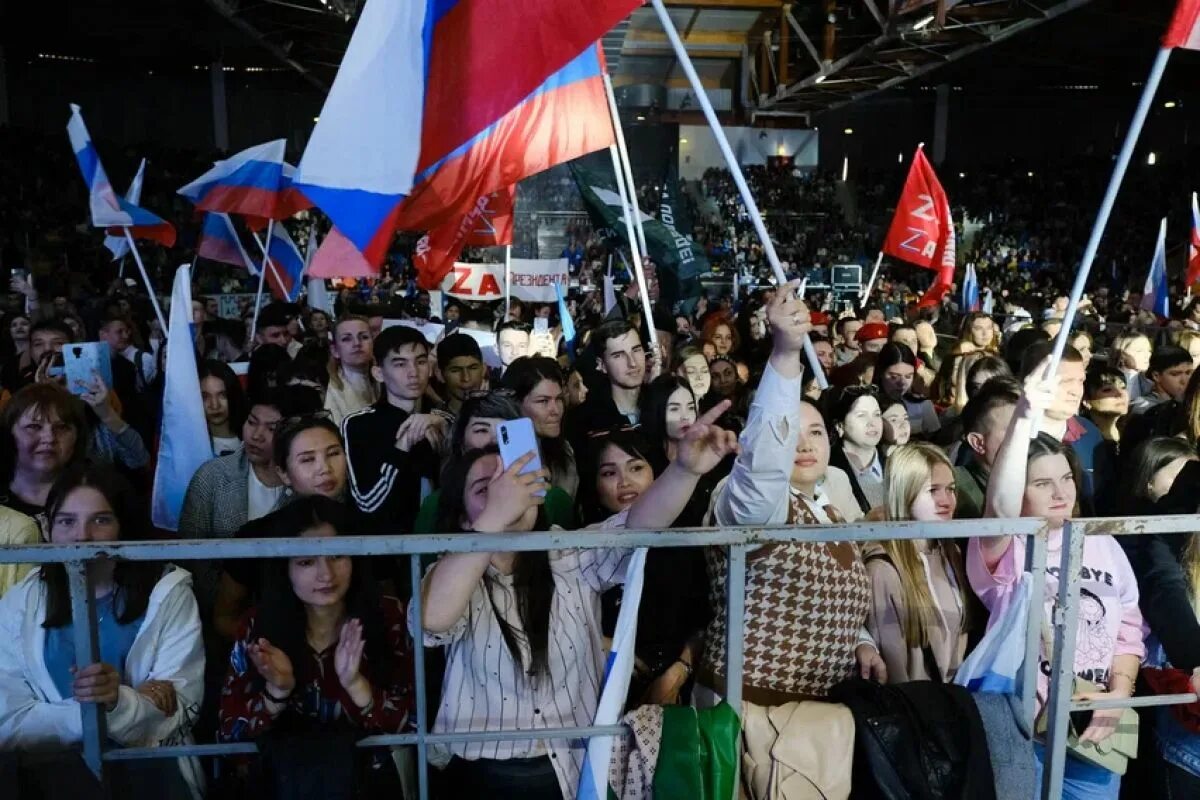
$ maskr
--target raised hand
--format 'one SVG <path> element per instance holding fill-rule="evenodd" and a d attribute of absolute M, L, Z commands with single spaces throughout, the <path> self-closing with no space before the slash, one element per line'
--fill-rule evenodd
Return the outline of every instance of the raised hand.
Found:
<path fill-rule="evenodd" d="M 357 619 L 350 619 L 343 624 L 339 636 L 334 658 L 335 668 L 339 681 L 343 687 L 348 689 L 362 678 L 360 671 L 361 662 L 365 644 L 361 622 Z"/>
<path fill-rule="evenodd" d="M 276 697 L 284 697 L 291 694 L 295 687 L 295 677 L 292 663 L 286 653 L 274 646 L 263 637 L 249 645 L 247 653 L 256 669 L 266 682 L 268 693 Z"/>
<path fill-rule="evenodd" d="M 771 329 L 774 353 L 799 353 L 803 348 L 803 340 L 812 328 L 809 310 L 804 301 L 797 294 L 801 281 L 794 280 L 779 288 L 767 309 L 767 319 Z"/>
<path fill-rule="evenodd" d="M 707 473 L 714 468 L 727 456 L 738 451 L 738 440 L 736 434 L 719 427 L 714 423 L 731 407 L 731 401 L 725 399 L 684 429 L 684 434 L 677 447 L 676 462 L 690 473 L 699 476 Z"/>
<path fill-rule="evenodd" d="M 1024 380 L 1022 392 L 1022 397 L 1029 409 L 1035 413 L 1042 413 L 1054 403 L 1057 390 L 1055 377 L 1050 372 L 1051 356 L 1046 356 Z"/>
<path fill-rule="evenodd" d="M 549 472 L 543 469 L 521 474 L 522 470 L 534 459 L 536 453 L 530 452 L 521 457 L 506 470 L 501 463 L 489 485 L 487 502 L 474 526 L 476 531 L 502 532 L 520 520 L 531 508 L 544 503 L 544 493 L 549 482 Z"/>

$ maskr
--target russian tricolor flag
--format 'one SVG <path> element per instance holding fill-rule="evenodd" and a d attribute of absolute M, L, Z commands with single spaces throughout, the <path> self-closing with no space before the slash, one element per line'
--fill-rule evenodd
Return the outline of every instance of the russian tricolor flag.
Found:
<path fill-rule="evenodd" d="M 1186 272 L 1185 287 L 1190 288 L 1200 281 L 1200 208 L 1197 203 L 1197 195 L 1194 191 L 1192 195 L 1192 224 L 1189 247 L 1188 262 Z"/>
<path fill-rule="evenodd" d="M 581 124 L 575 108 L 566 105 L 580 82 L 599 75 L 600 65 L 593 43 L 640 4 L 642 0 L 520 0 L 368 0 L 295 178 L 302 191 L 331 218 L 343 236 L 374 265 L 379 265 L 392 239 L 403 201 L 423 183 L 428 187 L 405 208 L 405 226 L 432 227 L 464 211 L 482 195 L 505 188 L 529 174 L 528 161 L 546 166 L 607 145 L 613 134 L 604 114 L 606 133 Z M 563 111 L 547 117 L 551 96 L 561 103 Z M 512 118 L 514 108 L 541 97 L 529 110 Z"/>
<path fill-rule="evenodd" d="M 299 295 L 305 268 L 305 260 L 283 225 L 275 223 L 272 227 L 271 239 L 268 246 L 269 268 L 267 272 L 266 279 L 272 290 L 280 299 L 293 303 Z"/>
<path fill-rule="evenodd" d="M 1200 0 L 1181 0 L 1178 4 L 1163 42 L 1165 47 L 1181 47 L 1187 49 L 1200 50 Z"/>
<path fill-rule="evenodd" d="M 247 268 L 251 274 L 258 275 L 258 269 L 245 250 L 229 215 L 221 213 L 210 212 L 205 215 L 197 253 L 200 257 L 219 262 Z"/>
<path fill-rule="evenodd" d="M 215 163 L 213 168 L 189 184 L 178 190 L 178 194 L 188 198 L 201 210 L 230 214 L 234 213 L 265 219 L 285 219 L 313 205 L 293 184 L 294 168 L 284 162 L 286 140 L 279 139 L 249 148 L 227 159 Z"/>
<path fill-rule="evenodd" d="M 122 235 L 107 235 L 104 241 L 104 245 L 114 256 L 113 261 L 120 260 L 130 252 L 128 240 Z M 127 202 L 136 206 L 140 203 L 140 196 L 142 189 L 146 159 L 143 158 L 125 196 Z"/>
<path fill-rule="evenodd" d="M 1162 318 L 1169 318 L 1170 312 L 1165 249 L 1167 220 L 1164 216 L 1162 220 L 1152 263 L 1143 288 L 1143 295 L 1140 306 L 1142 309 L 1150 311 Z"/>
<path fill-rule="evenodd" d="M 966 267 L 961 296 L 960 309 L 964 313 L 980 311 L 980 299 L 979 286 L 974 262 L 969 262 Z"/>
<path fill-rule="evenodd" d="M 107 176 L 77 104 L 70 104 L 71 115 L 67 128 L 69 139 L 89 192 L 90 211 L 93 227 L 127 229 L 136 238 L 148 239 L 170 247 L 174 245 L 177 233 L 171 224 L 131 202 L 117 196 Z"/>

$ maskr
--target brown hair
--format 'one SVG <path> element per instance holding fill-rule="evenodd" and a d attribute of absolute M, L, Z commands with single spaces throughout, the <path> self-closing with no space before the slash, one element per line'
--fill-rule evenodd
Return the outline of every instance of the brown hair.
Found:
<path fill-rule="evenodd" d="M 335 357 L 336 341 L 338 329 L 342 324 L 353 321 L 363 323 L 370 331 L 370 323 L 367 317 L 355 314 L 347 314 L 338 318 L 330 328 L 331 336 L 329 350 L 329 359 L 327 367 L 329 378 L 329 386 L 340 392 L 345 390 L 345 385 L 341 375 L 341 362 Z M 373 402 L 378 399 L 379 394 L 377 385 L 370 375 L 370 371 L 368 368 L 368 384 L 370 388 Z"/>
<path fill-rule="evenodd" d="M 44 417 L 53 413 L 64 423 L 72 427 L 76 434 L 76 446 L 67 467 L 73 466 L 82 462 L 86 454 L 90 428 L 83 403 L 60 386 L 52 383 L 34 383 L 24 387 L 15 394 L 0 415 L 0 426 L 4 430 L 0 434 L 5 445 L 0 459 L 0 473 L 6 482 L 11 479 L 16 466 L 17 448 L 13 432 L 21 417 L 32 408 L 36 417 Z"/>

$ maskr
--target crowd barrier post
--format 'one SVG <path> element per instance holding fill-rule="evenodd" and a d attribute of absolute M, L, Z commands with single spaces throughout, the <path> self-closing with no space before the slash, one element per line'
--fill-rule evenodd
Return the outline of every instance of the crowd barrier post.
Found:
<path fill-rule="evenodd" d="M 1040 661 L 1039 657 L 1044 613 L 1044 601 L 1048 545 L 1046 535 L 1027 537 L 1026 561 L 1025 568 L 1032 577 L 1033 586 L 1029 620 L 1026 636 L 1026 647 L 1021 676 L 1020 691 L 1025 720 L 1030 731 L 1034 731 L 1037 714 L 1037 692 Z"/>
<path fill-rule="evenodd" d="M 1053 654 L 1045 654 L 1050 660 L 1049 688 L 1045 711 L 1048 720 L 1045 740 L 1042 779 L 1043 798 L 1057 797 L 1061 789 L 1066 765 L 1068 732 L 1075 677 L 1076 635 L 1085 531 L 1067 521 L 1062 528 L 1062 544 L 1058 590 L 1052 618 L 1048 622 L 1053 628 Z M 1034 598 L 1040 605 L 1043 601 L 1044 594 Z M 1042 629 L 1039 625 L 1038 636 Z"/>
<path fill-rule="evenodd" d="M 418 800 L 429 800 L 427 749 L 426 739 L 427 729 L 427 707 L 424 636 L 418 634 L 413 637 L 414 659 L 414 681 L 416 688 L 416 728 L 417 732 L 416 751 L 418 786 Z M 412 589 L 412 600 L 410 601 L 418 626 L 422 625 L 423 610 L 421 558 L 420 554 L 412 554 L 410 558 L 410 582 Z"/>
<path fill-rule="evenodd" d="M 97 629 L 97 619 L 94 598 L 94 584 L 90 561 L 73 561 L 64 565 L 68 574 L 76 657 L 79 664 L 93 664 L 101 661 Z M 106 718 L 97 703 L 81 703 L 83 740 L 83 759 L 88 768 L 104 783 L 102 764 L 102 744 L 106 736 Z"/>
<path fill-rule="evenodd" d="M 742 714 L 744 651 L 744 627 L 741 622 L 746 617 L 745 592 L 746 578 L 745 574 L 747 547 L 732 545 L 727 551 L 726 608 L 726 657 L 725 672 L 726 676 L 725 699 L 741 718 Z"/>

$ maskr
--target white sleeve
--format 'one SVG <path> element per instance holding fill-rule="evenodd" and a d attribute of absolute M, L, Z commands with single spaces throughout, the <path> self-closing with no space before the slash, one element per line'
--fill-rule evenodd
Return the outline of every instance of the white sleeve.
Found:
<path fill-rule="evenodd" d="M 129 686 L 121 684 L 119 700 L 113 711 L 107 714 L 108 736 L 124 746 L 156 746 L 163 743 L 178 743 L 177 739 L 189 732 L 198 714 L 204 691 L 204 652 L 197 603 L 188 581 L 181 581 L 170 591 L 158 613 L 162 620 L 151 669 L 146 679 L 172 682 L 176 692 L 177 710 L 169 719 L 148 699 Z"/>
<path fill-rule="evenodd" d="M 21 623 L 24 618 L 24 603 L 29 593 L 15 588 L 9 591 L 0 602 L 0 751 L 44 748 L 49 745 L 68 747 L 76 745 L 82 740 L 82 718 L 79 704 L 71 698 L 59 703 L 45 702 L 41 694 L 26 679 Z"/>
<path fill-rule="evenodd" d="M 729 477 L 715 503 L 715 521 L 718 526 L 772 524 L 784 523 L 787 518 L 790 479 L 800 432 L 799 414 L 802 391 L 802 378 L 784 379 L 768 363 L 751 407 L 747 424 L 740 438 L 741 449 Z"/>

